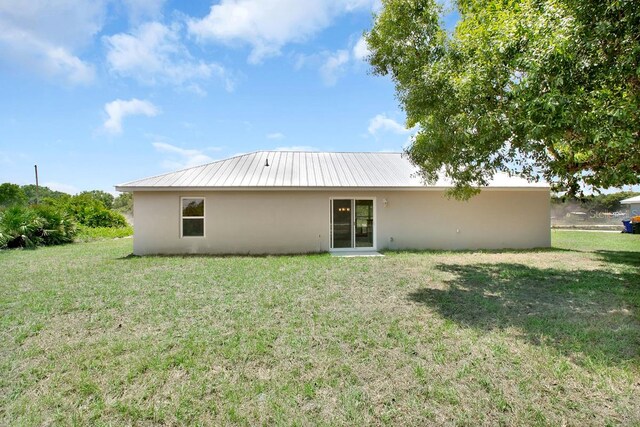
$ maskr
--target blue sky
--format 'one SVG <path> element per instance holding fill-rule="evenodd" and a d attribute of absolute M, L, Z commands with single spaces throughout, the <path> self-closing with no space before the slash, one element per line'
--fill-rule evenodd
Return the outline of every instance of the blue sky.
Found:
<path fill-rule="evenodd" d="M 390 79 L 372 75 L 364 58 L 368 52 L 361 36 L 372 24 L 372 14 L 379 5 L 377 0 L 231 0 L 214 1 L 112 0 L 71 0 L 19 2 L 0 0 L 0 182 L 33 183 L 33 165 L 38 164 L 41 184 L 66 192 L 96 189 L 112 191 L 114 184 L 256 150 L 286 149 L 350 151 L 400 151 L 409 137 Z"/>
<path fill-rule="evenodd" d="M 373 76 L 365 59 L 368 51 L 361 35 L 371 27 L 374 12 L 380 7 L 379 0 L 37 0 L 22 1 L 0 0 L 0 182 L 34 183 L 33 165 L 38 164 L 41 184 L 70 193 L 94 189 L 113 192 L 115 184 L 257 150 L 401 151 L 412 133 L 406 129 L 390 78 Z M 451 31 L 458 19 L 458 14 L 450 11 L 443 19 Z"/>

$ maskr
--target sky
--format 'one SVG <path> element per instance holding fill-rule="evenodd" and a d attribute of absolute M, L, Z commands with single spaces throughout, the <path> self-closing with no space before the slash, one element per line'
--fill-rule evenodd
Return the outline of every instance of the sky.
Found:
<path fill-rule="evenodd" d="M 412 131 L 405 128 L 405 117 L 396 99 L 392 81 L 388 77 L 374 76 L 366 60 L 368 50 L 362 34 L 371 28 L 374 14 L 380 7 L 380 0 L 0 0 L 0 182 L 13 182 L 21 185 L 34 183 L 34 165 L 38 165 L 40 184 L 55 190 L 71 193 L 95 189 L 112 192 L 117 184 L 259 150 L 368 151 L 400 151 L 408 144 Z M 448 15 L 442 17 L 447 28 L 453 30 L 459 17 L 448 0 L 443 0 Z"/>
<path fill-rule="evenodd" d="M 378 0 L 204 0 L 194 1 L 146 0 L 31 0 L 27 2 L 0 1 L 0 182 L 34 183 L 34 165 L 38 165 L 40 184 L 69 193 L 95 189 L 113 192 L 116 184 L 257 150 L 401 151 L 409 136 L 390 78 L 373 75 L 366 59 L 368 51 L 362 36 L 372 25 L 373 13 L 380 7 Z"/>

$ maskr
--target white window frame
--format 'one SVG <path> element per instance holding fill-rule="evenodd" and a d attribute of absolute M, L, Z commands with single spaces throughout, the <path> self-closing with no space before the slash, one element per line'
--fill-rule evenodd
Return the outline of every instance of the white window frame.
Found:
<path fill-rule="evenodd" d="M 206 237 L 206 214 L 207 210 L 206 205 L 206 198 L 203 196 L 181 196 L 179 210 L 180 208 L 180 238 L 189 239 L 195 238 L 196 239 L 201 239 Z M 205 216 L 183 216 L 183 199 L 202 199 L 203 203 L 204 212 Z M 203 219 L 203 236 L 184 236 L 183 229 L 184 219 Z"/>

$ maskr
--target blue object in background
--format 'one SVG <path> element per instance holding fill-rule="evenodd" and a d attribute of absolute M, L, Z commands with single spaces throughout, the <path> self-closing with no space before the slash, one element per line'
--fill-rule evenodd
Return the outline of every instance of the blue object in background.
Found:
<path fill-rule="evenodd" d="M 630 220 L 622 220 L 623 225 L 624 223 L 625 233 L 633 233 L 632 224 Z"/>

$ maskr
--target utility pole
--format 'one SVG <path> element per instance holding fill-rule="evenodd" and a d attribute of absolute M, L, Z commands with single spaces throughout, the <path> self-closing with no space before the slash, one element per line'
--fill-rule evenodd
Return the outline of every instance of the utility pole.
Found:
<path fill-rule="evenodd" d="M 39 188 L 38 175 L 38 169 L 37 165 L 34 165 L 35 173 L 36 188 L 35 197 L 35 203 L 37 206 L 38 202 L 38 192 Z"/>

